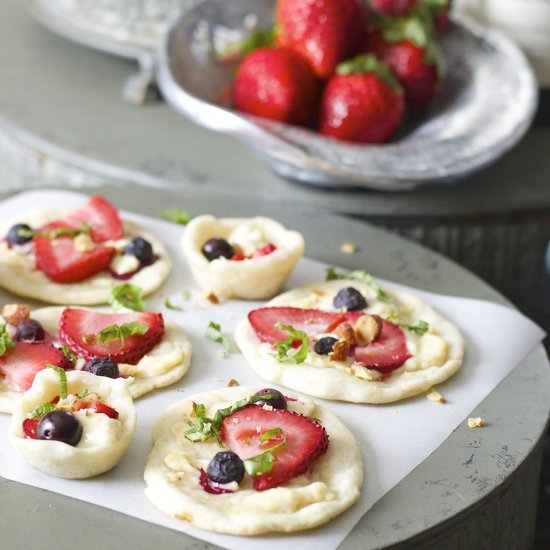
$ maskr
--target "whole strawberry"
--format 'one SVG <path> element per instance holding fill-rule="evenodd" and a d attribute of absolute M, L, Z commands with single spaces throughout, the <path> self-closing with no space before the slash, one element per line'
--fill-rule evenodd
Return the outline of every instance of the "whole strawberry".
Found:
<path fill-rule="evenodd" d="M 335 75 L 328 81 L 321 100 L 319 127 L 321 134 L 340 140 L 361 143 L 381 143 L 387 141 L 394 133 L 402 120 L 404 109 L 403 92 L 388 66 L 380 62 L 373 55 L 361 55 L 338 66 Z"/>
<path fill-rule="evenodd" d="M 276 7 L 277 44 L 291 48 L 307 59 L 319 79 L 327 79 L 333 74 L 336 67 L 340 62 L 353 56 L 361 51 L 361 45 L 365 40 L 368 16 L 363 0 L 279 0 Z"/>
<path fill-rule="evenodd" d="M 421 20 L 416 18 L 412 18 L 399 21 L 379 32 L 374 33 L 367 38 L 365 51 L 374 55 L 380 60 L 388 64 L 404 89 L 406 107 L 412 114 L 425 108 L 435 95 L 439 83 L 444 73 L 444 60 L 441 52 Z"/>
<path fill-rule="evenodd" d="M 233 89 L 234 101 L 237 110 L 253 115 L 297 125 L 308 125 L 312 120 L 317 108 L 319 97 L 319 84 L 309 65 L 301 56 L 289 49 L 268 47 L 257 49 L 248 54 L 238 69 Z"/>
<path fill-rule="evenodd" d="M 370 0 L 371 7 L 376 11 L 384 15 L 391 17 L 399 17 L 406 16 L 410 11 L 413 6 L 419 3 L 419 0 Z"/>

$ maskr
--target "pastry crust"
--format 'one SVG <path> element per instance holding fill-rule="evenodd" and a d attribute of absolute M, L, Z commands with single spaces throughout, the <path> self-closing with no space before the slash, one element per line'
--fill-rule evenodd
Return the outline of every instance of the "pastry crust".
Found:
<path fill-rule="evenodd" d="M 102 402 L 119 412 L 118 420 L 110 419 L 105 414 L 91 413 L 97 417 L 98 424 L 90 423 L 83 423 L 83 434 L 79 443 L 74 447 L 62 442 L 24 438 L 22 423 L 33 408 L 58 396 L 60 391 L 59 374 L 52 369 L 45 369 L 36 375 L 31 388 L 15 403 L 10 433 L 10 439 L 18 454 L 31 465 L 51 475 L 71 479 L 79 479 L 92 477 L 112 469 L 121 459 L 133 438 L 136 428 L 136 413 L 132 398 L 128 388 L 129 381 L 121 378 L 113 379 L 94 375 L 88 372 L 74 371 L 66 372 L 68 393 L 77 393 L 84 389 L 98 394 Z M 84 409 L 75 414 L 88 415 Z M 90 433 L 95 428 L 103 434 Z"/>
<path fill-rule="evenodd" d="M 193 219 L 186 227 L 182 240 L 182 247 L 197 284 L 205 291 L 212 292 L 221 297 L 254 300 L 267 299 L 275 295 L 285 283 L 296 264 L 304 252 L 304 242 L 300 233 L 285 229 L 283 225 L 267 217 L 243 218 L 216 218 L 207 214 Z M 272 243 L 277 247 L 275 251 L 262 257 L 240 261 L 231 261 L 224 258 L 208 261 L 201 251 L 202 245 L 211 238 L 218 237 L 230 240 L 231 234 L 239 227 L 248 227 L 261 233 L 266 242 Z"/>
<path fill-rule="evenodd" d="M 289 408 L 318 419 L 328 432 L 330 444 L 327 452 L 312 463 L 308 473 L 292 479 L 282 486 L 262 491 L 256 491 L 247 487 L 244 479 L 240 489 L 230 494 L 213 495 L 204 491 L 199 483 L 199 468 L 206 469 L 210 460 L 220 448 L 216 440 L 192 444 L 182 434 L 188 427 L 185 420 L 193 402 L 205 404 L 207 416 L 253 393 L 256 389 L 232 387 L 195 395 L 168 408 L 155 424 L 153 430 L 154 446 L 145 468 L 146 496 L 164 513 L 202 529 L 239 535 L 254 535 L 264 533 L 297 531 L 312 528 L 325 523 L 348 508 L 358 499 L 363 481 L 363 464 L 360 449 L 352 434 L 334 414 L 306 399 L 305 402 L 288 402 Z"/>
<path fill-rule="evenodd" d="M 388 288 L 383 289 L 399 305 L 401 312 L 400 322 L 412 325 L 419 320 L 429 323 L 430 329 L 423 337 L 404 329 L 408 350 L 412 357 L 388 376 L 382 376 L 376 371 L 359 366 L 354 366 L 351 358 L 346 361 L 331 361 L 325 356 L 320 356 L 313 352 L 311 342 L 308 356 L 302 364 L 283 363 L 276 360 L 270 345 L 260 343 L 248 319 L 243 319 L 237 326 L 235 340 L 250 365 L 258 375 L 265 379 L 306 394 L 327 399 L 361 403 L 383 404 L 396 401 L 420 394 L 443 382 L 456 373 L 462 364 L 464 352 L 464 340 L 457 328 L 427 304 L 413 295 Z M 391 312 L 387 305 L 380 301 L 374 291 L 365 283 L 353 280 L 336 280 L 311 284 L 285 293 L 270 301 L 266 306 L 287 306 L 328 310 L 334 310 L 332 299 L 340 289 L 351 286 L 360 291 L 366 298 L 368 305 L 364 312 L 388 317 Z"/>
<path fill-rule="evenodd" d="M 117 249 L 123 249 L 123 243 L 140 235 L 152 244 L 154 253 L 159 257 L 153 264 L 144 268 L 127 280 L 119 280 L 104 272 L 95 275 L 83 281 L 75 283 L 60 284 L 50 280 L 46 275 L 35 267 L 33 253 L 23 254 L 19 251 L 8 247 L 7 242 L 0 242 L 0 286 L 17 295 L 55 304 L 86 305 L 107 304 L 112 288 L 124 283 L 134 284 L 141 287 L 144 295 L 150 294 L 160 287 L 169 274 L 172 266 L 172 262 L 164 245 L 153 235 L 140 229 L 139 225 L 123 219 L 124 234 L 123 239 L 114 243 Z M 33 227 L 39 227 L 49 222 L 66 216 L 71 210 L 58 209 L 34 210 L 2 226 L 0 235 L 6 235 L 10 227 L 17 223 L 25 223 Z"/>
<path fill-rule="evenodd" d="M 118 364 L 121 374 L 130 378 L 129 391 L 134 399 L 152 391 L 175 383 L 183 377 L 189 369 L 192 352 L 192 346 L 183 330 L 175 323 L 165 320 L 165 332 L 162 340 L 135 365 Z M 41 323 L 47 333 L 57 338 L 59 323 L 64 307 L 47 307 L 31 311 L 31 317 Z M 11 413 L 15 401 L 22 393 L 10 389 L 0 374 L 0 412 Z"/>

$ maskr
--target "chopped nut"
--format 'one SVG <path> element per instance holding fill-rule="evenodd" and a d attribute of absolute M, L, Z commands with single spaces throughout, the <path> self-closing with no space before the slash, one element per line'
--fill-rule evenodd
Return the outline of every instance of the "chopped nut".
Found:
<path fill-rule="evenodd" d="M 89 234 L 83 233 L 79 233 L 73 240 L 73 245 L 74 249 L 80 252 L 90 252 L 94 250 L 95 246 Z"/>
<path fill-rule="evenodd" d="M 239 422 L 239 418 L 234 417 L 233 416 L 232 421 L 234 424 L 238 424 Z"/>
<path fill-rule="evenodd" d="M 378 380 L 382 377 L 381 373 L 375 370 L 366 368 L 365 366 L 360 363 L 353 363 L 350 369 L 355 377 L 364 380 L 373 381 Z"/>
<path fill-rule="evenodd" d="M 86 344 L 92 344 L 96 342 L 96 336 L 97 335 L 93 334 L 82 335 L 82 341 Z"/>
<path fill-rule="evenodd" d="M 432 389 L 426 396 L 427 399 L 433 402 L 437 402 L 442 404 L 447 403 L 447 400 L 440 394 L 434 389 Z"/>
<path fill-rule="evenodd" d="M 352 254 L 356 252 L 357 248 L 355 244 L 351 242 L 342 242 L 340 246 L 340 252 L 348 254 Z"/>
<path fill-rule="evenodd" d="M 326 295 L 326 292 L 322 290 L 316 289 L 314 289 L 313 292 L 316 296 L 322 296 Z"/>
<path fill-rule="evenodd" d="M 350 348 L 350 343 L 345 340 L 339 340 L 334 344 L 333 351 L 329 355 L 329 361 L 344 361 L 347 359 Z"/>
<path fill-rule="evenodd" d="M 262 407 L 262 409 L 266 410 L 267 411 L 271 411 L 273 410 L 273 406 L 266 404 L 265 403 Z"/>
<path fill-rule="evenodd" d="M 351 346 L 356 344 L 356 336 L 353 327 L 348 323 L 342 323 L 335 329 L 334 333 L 339 339 L 347 342 Z"/>
<path fill-rule="evenodd" d="M 4 319 L 7 323 L 11 325 L 16 326 L 23 320 L 30 318 L 30 306 L 26 304 L 5 304 L 2 309 L 2 315 Z"/>
<path fill-rule="evenodd" d="M 263 429 L 259 426 L 257 426 L 256 429 L 257 434 L 260 434 L 262 430 Z"/>
<path fill-rule="evenodd" d="M 197 417 L 196 411 L 197 407 L 197 403 L 193 401 L 191 401 L 191 410 L 188 415 L 190 417 Z"/>
<path fill-rule="evenodd" d="M 173 472 L 166 472 L 166 477 L 169 483 L 176 483 L 182 480 L 184 476 L 184 472 L 177 472 L 179 473 Z"/>
<path fill-rule="evenodd" d="M 469 418 L 468 421 L 468 427 L 471 428 L 476 428 L 483 427 L 486 423 L 484 419 L 480 417 L 475 417 L 477 418 Z"/>
<path fill-rule="evenodd" d="M 358 318 L 354 328 L 356 341 L 359 346 L 365 346 L 376 340 L 380 335 L 382 328 L 382 321 L 380 316 L 366 314 Z"/>
<path fill-rule="evenodd" d="M 224 350 L 218 350 L 218 356 L 223 359 L 228 357 L 230 355 Z"/>
<path fill-rule="evenodd" d="M 227 386 L 230 387 L 239 386 L 239 385 L 238 381 L 232 378 L 228 383 Z"/>
<path fill-rule="evenodd" d="M 204 294 L 204 298 L 213 304 L 219 304 L 219 300 L 217 296 L 214 292 L 210 291 L 210 292 Z"/>

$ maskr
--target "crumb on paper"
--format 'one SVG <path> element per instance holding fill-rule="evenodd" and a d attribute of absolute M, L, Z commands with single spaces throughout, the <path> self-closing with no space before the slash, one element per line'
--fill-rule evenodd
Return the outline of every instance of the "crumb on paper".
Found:
<path fill-rule="evenodd" d="M 219 304 L 219 300 L 217 296 L 214 292 L 211 291 L 204 294 L 204 298 L 213 304 Z"/>
<path fill-rule="evenodd" d="M 240 385 L 238 381 L 232 378 L 228 383 L 227 385 L 228 387 L 232 387 L 239 386 Z"/>
<path fill-rule="evenodd" d="M 12 326 L 16 326 L 22 321 L 29 318 L 31 309 L 29 305 L 25 304 L 5 304 L 2 309 L 2 315 L 5 321 Z"/>
<path fill-rule="evenodd" d="M 348 254 L 352 254 L 356 252 L 357 251 L 357 247 L 354 243 L 350 242 L 344 242 L 340 244 L 340 251 L 343 253 Z"/>
<path fill-rule="evenodd" d="M 218 350 L 218 356 L 223 359 L 228 357 L 230 355 L 224 350 Z"/>
<path fill-rule="evenodd" d="M 480 417 L 475 417 L 477 418 L 469 418 L 468 421 L 468 427 L 471 428 L 476 428 L 483 427 L 486 423 L 484 419 Z"/>
<path fill-rule="evenodd" d="M 426 396 L 427 399 L 433 402 L 435 402 L 443 404 L 447 403 L 447 400 L 438 392 L 434 389 L 432 389 Z"/>
<path fill-rule="evenodd" d="M 313 292 L 314 295 L 318 296 L 322 296 L 326 295 L 326 292 L 322 290 L 318 289 L 314 289 Z"/>
<path fill-rule="evenodd" d="M 223 379 L 218 377 L 215 377 L 211 378 L 211 381 L 216 382 L 222 382 L 225 380 Z"/>

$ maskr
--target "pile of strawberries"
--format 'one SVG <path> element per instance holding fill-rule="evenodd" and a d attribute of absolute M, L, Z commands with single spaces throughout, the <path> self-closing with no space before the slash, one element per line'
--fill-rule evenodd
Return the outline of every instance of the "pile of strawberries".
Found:
<path fill-rule="evenodd" d="M 418 113 L 432 100 L 443 77 L 445 62 L 436 38 L 447 28 L 451 0 L 278 0 L 275 10 L 275 26 L 273 30 L 252 36 L 243 47 L 244 57 L 238 68 L 233 88 L 234 106 L 241 112 L 292 124 L 316 128 L 322 135 L 339 140 L 361 143 L 380 143 L 390 140 L 406 115 Z"/>

